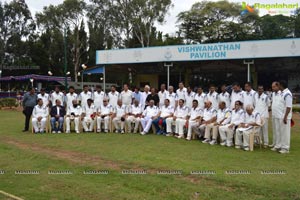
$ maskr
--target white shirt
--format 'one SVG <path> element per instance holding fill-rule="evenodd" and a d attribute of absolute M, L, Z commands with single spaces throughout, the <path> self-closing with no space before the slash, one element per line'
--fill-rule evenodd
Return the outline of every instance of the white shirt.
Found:
<path fill-rule="evenodd" d="M 231 96 L 231 102 L 230 109 L 232 109 L 232 111 L 235 107 L 235 102 L 238 101 L 242 101 L 240 102 L 244 103 L 244 92 L 245 91 L 241 90 L 238 92 L 232 91 Z"/>
<path fill-rule="evenodd" d="M 212 118 L 217 116 L 217 110 L 215 109 L 211 106 L 210 108 L 206 108 L 204 109 L 203 120 L 206 121 L 211 120 Z"/>
<path fill-rule="evenodd" d="M 146 106 L 148 107 L 144 110 L 143 115 L 143 116 L 148 117 L 152 117 L 158 115 L 159 111 L 160 111 L 158 107 L 154 105 L 155 106 L 149 107 L 151 106 Z"/>
<path fill-rule="evenodd" d="M 178 98 L 177 94 L 173 92 L 174 93 L 169 94 L 171 93 L 167 92 L 166 97 L 166 99 L 170 99 L 169 100 L 170 105 L 174 107 L 174 109 L 176 105 L 176 101 L 178 100 Z"/>
<path fill-rule="evenodd" d="M 124 105 L 120 105 L 122 106 L 117 105 L 115 108 L 115 111 L 114 111 L 116 115 L 116 117 L 123 117 L 126 113 L 127 108 L 126 110 L 127 107 Z"/>
<path fill-rule="evenodd" d="M 39 94 L 37 96 L 38 100 L 39 98 L 42 99 L 43 103 L 44 106 L 48 106 L 50 97 L 50 95 L 46 93 L 43 94 L 45 95 Z"/>
<path fill-rule="evenodd" d="M 119 94 L 120 95 L 118 91 L 114 91 L 116 92 L 110 92 L 108 93 L 109 103 L 111 105 L 114 107 L 117 106 L 117 102 L 119 98 Z"/>
<path fill-rule="evenodd" d="M 106 94 L 102 91 L 98 92 L 96 90 L 93 94 L 94 105 L 98 108 L 102 105 L 103 105 L 103 100 L 106 96 Z"/>
<path fill-rule="evenodd" d="M 283 99 L 281 93 L 281 91 L 276 92 L 278 93 L 273 92 L 272 97 L 272 118 L 282 119 L 284 115 L 284 109 L 285 107 Z"/>
<path fill-rule="evenodd" d="M 69 93 L 66 94 L 66 102 L 67 108 L 71 107 L 73 103 L 72 102 L 73 100 L 77 100 L 78 99 L 78 95 L 74 92 L 73 94 Z"/>
<path fill-rule="evenodd" d="M 193 100 L 195 99 L 195 92 L 191 91 L 190 93 L 186 92 L 185 95 L 185 105 L 190 109 L 191 109 L 193 104 Z"/>
<path fill-rule="evenodd" d="M 211 102 L 212 103 L 212 107 L 217 110 L 219 107 L 218 93 L 216 92 L 210 93 L 210 91 L 207 95 L 207 100 Z"/>
<path fill-rule="evenodd" d="M 231 112 L 229 108 L 226 108 L 222 110 L 220 109 L 218 109 L 217 116 L 217 123 L 220 123 L 223 119 L 224 121 L 220 124 L 225 125 L 227 124 L 230 123 L 231 119 Z"/>
<path fill-rule="evenodd" d="M 71 115 L 71 113 L 74 113 L 74 115 L 79 115 L 79 117 L 82 113 L 82 109 L 80 105 L 77 105 L 76 109 L 73 105 L 72 105 L 68 107 L 67 112 L 66 114 L 69 115 Z"/>
<path fill-rule="evenodd" d="M 102 105 L 99 107 L 98 108 L 98 113 L 99 111 L 101 115 L 107 115 L 111 113 L 112 111 L 113 113 L 113 106 L 110 104 L 105 105 L 107 106 Z"/>
<path fill-rule="evenodd" d="M 201 108 L 197 107 L 198 108 L 191 108 L 190 110 L 190 114 L 189 112 L 190 119 L 188 120 L 192 121 L 196 119 L 197 117 L 202 116 L 203 116 L 203 110 Z"/>
<path fill-rule="evenodd" d="M 146 99 L 149 94 L 152 94 L 149 92 L 145 93 L 147 92 L 142 92 L 140 93 L 141 97 L 140 100 L 140 104 L 142 107 L 144 109 L 146 105 Z"/>
<path fill-rule="evenodd" d="M 263 92 L 260 96 L 258 95 L 260 94 L 256 93 L 254 98 L 255 100 L 255 111 L 259 113 L 260 113 L 261 117 L 265 118 L 269 118 L 269 114 L 268 109 L 270 105 L 270 100 L 268 96 L 264 93 Z"/>
<path fill-rule="evenodd" d="M 174 112 L 174 107 L 170 105 L 167 107 L 164 105 L 161 107 L 161 110 L 160 117 L 164 118 L 165 117 L 172 115 Z"/>
<path fill-rule="evenodd" d="M 233 125 L 238 126 L 240 124 L 245 122 L 245 113 L 243 109 L 238 109 L 240 110 L 233 110 L 231 114 L 231 124 L 235 124 Z"/>
<path fill-rule="evenodd" d="M 177 118 L 181 118 L 185 119 L 188 115 L 190 111 L 188 107 L 183 105 L 182 107 L 179 106 L 178 105 L 174 114 Z"/>
<path fill-rule="evenodd" d="M 33 110 L 32 115 L 33 118 L 36 118 L 41 117 L 46 118 L 49 114 L 49 110 L 47 106 L 43 105 L 42 106 L 36 105 Z"/>
<path fill-rule="evenodd" d="M 255 100 L 256 90 L 255 92 L 252 88 L 250 91 L 250 92 L 245 91 L 243 95 L 244 95 L 244 100 L 243 104 L 245 110 L 246 108 L 246 106 L 249 105 L 253 106 L 254 108 L 255 104 Z"/>
<path fill-rule="evenodd" d="M 122 101 L 122 104 L 128 106 L 126 105 L 131 105 L 132 101 L 133 95 L 131 90 L 126 90 L 128 91 L 122 91 L 120 97 Z"/>
<path fill-rule="evenodd" d="M 199 101 L 198 102 L 198 107 L 202 109 L 203 111 L 204 109 L 205 104 L 204 104 L 207 99 L 207 95 L 206 94 L 202 92 L 199 96 L 199 94 L 198 92 L 195 96 L 195 100 Z"/>
<path fill-rule="evenodd" d="M 87 103 L 83 108 L 83 109 L 82 113 L 86 113 L 85 114 L 86 117 L 90 117 L 92 114 L 96 112 L 96 108 L 95 105 L 91 104 L 91 107 L 90 105 L 89 107 Z"/>
<path fill-rule="evenodd" d="M 92 99 L 92 94 L 89 90 L 86 94 L 83 90 L 80 94 L 79 98 L 81 101 L 81 106 L 84 107 L 87 105 L 87 101 L 88 99 Z"/>
<path fill-rule="evenodd" d="M 259 113 L 255 111 L 254 110 L 250 116 L 246 111 L 245 118 L 245 123 L 255 123 L 259 125 L 261 124 L 261 118 Z M 251 125 L 250 127 L 252 127 Z"/>
<path fill-rule="evenodd" d="M 221 101 L 225 102 L 226 106 L 226 108 L 230 108 L 230 94 L 227 92 L 223 92 L 225 93 L 220 93 L 219 96 L 219 102 L 223 102 Z"/>
<path fill-rule="evenodd" d="M 287 107 L 291 108 L 291 110 L 287 117 L 287 119 L 291 119 L 292 117 L 292 103 L 293 99 L 292 94 L 288 88 L 287 88 L 283 90 L 281 94 L 282 97 L 284 102 L 283 116 L 283 118 Z"/>
<path fill-rule="evenodd" d="M 142 114 L 143 110 L 141 105 L 135 106 L 134 104 L 128 107 L 128 113 L 135 114 L 133 115 Z"/>
<path fill-rule="evenodd" d="M 55 103 L 58 98 L 59 101 L 60 99 L 61 105 L 63 105 L 64 99 L 64 94 L 61 92 L 58 93 L 54 92 L 51 94 L 51 99 L 52 105 L 55 105 Z"/>
<path fill-rule="evenodd" d="M 162 91 L 164 92 L 160 91 L 158 93 L 159 99 L 159 103 L 160 109 L 163 105 L 164 107 L 164 101 L 166 98 L 167 94 L 167 90 Z"/>
<path fill-rule="evenodd" d="M 182 99 L 185 100 L 185 95 L 187 91 L 187 87 L 186 89 L 185 87 L 181 89 L 177 89 L 176 92 L 178 99 L 178 100 Z"/>

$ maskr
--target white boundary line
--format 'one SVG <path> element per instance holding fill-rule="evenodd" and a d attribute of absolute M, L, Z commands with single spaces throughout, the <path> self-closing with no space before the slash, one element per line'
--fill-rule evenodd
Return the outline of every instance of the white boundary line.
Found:
<path fill-rule="evenodd" d="M 1 190 L 0 189 L 0 194 L 4 194 L 3 195 L 16 200 L 25 200 L 21 198 L 13 195 L 5 192 Z"/>

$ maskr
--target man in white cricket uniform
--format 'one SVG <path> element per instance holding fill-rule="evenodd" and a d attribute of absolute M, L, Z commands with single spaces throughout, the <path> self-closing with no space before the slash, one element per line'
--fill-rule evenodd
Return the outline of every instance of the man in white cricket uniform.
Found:
<path fill-rule="evenodd" d="M 131 133 L 132 131 L 132 123 L 134 124 L 134 128 L 133 133 L 137 133 L 139 126 L 141 118 L 141 116 L 143 111 L 142 107 L 139 102 L 138 100 L 134 100 L 134 103 L 132 105 L 128 106 L 127 111 L 128 114 L 126 120 L 127 125 L 128 129 L 128 132 Z"/>
<path fill-rule="evenodd" d="M 97 107 L 95 108 L 99 108 L 102 104 L 103 106 L 103 99 L 107 97 L 106 96 L 105 92 L 102 91 L 102 87 L 99 85 L 96 86 L 96 91 L 94 91 L 92 97 L 93 95 L 94 105 Z"/>
<path fill-rule="evenodd" d="M 118 133 L 124 133 L 125 120 L 127 116 L 126 112 L 127 110 L 127 109 L 125 105 L 122 105 L 122 100 L 119 99 L 118 101 L 118 105 L 114 108 L 114 113 L 112 122 L 113 122 L 115 128 L 115 132 Z M 132 105 L 127 105 L 130 106 Z"/>
<path fill-rule="evenodd" d="M 219 95 L 219 102 L 223 102 L 222 101 L 226 103 L 226 108 L 230 108 L 230 95 L 226 90 L 226 85 L 222 85 L 221 88 L 221 93 Z"/>
<path fill-rule="evenodd" d="M 255 111 L 254 110 L 253 106 L 249 104 L 246 107 L 245 122 L 240 124 L 240 126 L 236 131 L 235 144 L 235 148 L 239 149 L 243 147 L 243 148 L 245 151 L 249 151 L 250 150 L 249 147 L 250 133 L 251 133 L 254 126 L 260 126 L 261 124 L 261 118 L 259 113 Z"/>
<path fill-rule="evenodd" d="M 178 99 L 179 101 L 179 99 L 183 99 L 185 102 L 185 95 L 187 91 L 187 88 L 185 88 L 183 82 L 179 82 L 179 86 L 178 84 L 179 87 L 176 91 L 176 92 Z"/>
<path fill-rule="evenodd" d="M 85 132 L 92 132 L 94 125 L 95 118 L 96 116 L 96 112 L 97 110 L 93 103 L 93 101 L 92 99 L 88 99 L 87 102 L 87 104 L 83 106 L 82 115 L 83 121 L 82 119 L 82 124 Z"/>
<path fill-rule="evenodd" d="M 239 84 L 240 83 L 233 83 L 232 88 L 231 98 L 231 102 L 230 109 L 232 109 L 232 111 L 235 107 L 235 103 L 236 101 L 240 101 L 240 102 L 244 103 L 244 92 L 241 88 Z"/>
<path fill-rule="evenodd" d="M 164 106 L 164 102 L 166 98 L 167 94 L 166 86 L 165 84 L 161 84 L 160 91 L 158 92 L 159 100 L 159 106 L 160 108 Z"/>
<path fill-rule="evenodd" d="M 80 118 L 82 113 L 82 109 L 78 104 L 77 100 L 75 98 L 72 102 L 72 106 L 71 104 L 67 109 L 66 118 L 66 133 L 70 133 L 70 130 L 71 122 L 74 122 L 75 128 L 75 132 L 78 133 L 79 133 L 79 126 Z"/>
<path fill-rule="evenodd" d="M 130 91 L 127 84 L 124 84 L 123 89 L 123 90 L 120 95 L 120 97 L 122 101 L 122 105 L 123 105 L 127 106 L 132 104 L 132 101 L 134 97 L 133 98 L 133 94 L 131 90 Z"/>
<path fill-rule="evenodd" d="M 219 130 L 221 141 L 220 145 L 229 147 L 233 146 L 233 139 L 234 133 L 236 129 L 239 125 L 245 121 L 245 113 L 243 109 L 243 105 L 241 101 L 236 101 L 234 110 L 232 110 L 231 115 L 231 120 L 229 124 L 219 126 Z"/>
<path fill-rule="evenodd" d="M 211 102 L 212 102 L 212 107 L 217 110 L 218 110 L 219 106 L 219 99 L 218 95 L 219 96 L 214 85 L 211 85 L 210 88 L 210 90 L 208 94 L 207 95 L 207 100 Z"/>
<path fill-rule="evenodd" d="M 244 108 L 245 110 L 247 105 L 252 105 L 253 108 L 255 105 L 255 99 L 256 91 L 253 90 L 250 82 L 247 82 L 245 85 L 244 99 L 243 106 L 244 104 Z"/>
<path fill-rule="evenodd" d="M 169 99 L 165 99 L 164 106 L 163 105 L 160 109 L 159 117 L 152 122 L 156 129 L 156 133 L 159 135 L 162 134 L 166 134 L 166 121 L 168 118 L 172 118 L 174 113 L 174 107 L 170 105 L 170 103 Z"/>
<path fill-rule="evenodd" d="M 151 92 L 150 91 L 150 87 L 149 85 L 145 85 L 144 87 L 144 91 L 142 92 L 141 93 L 141 98 L 140 103 L 142 107 L 143 111 L 144 110 L 146 106 L 147 106 L 149 102 L 146 101 L 148 100 L 146 100 L 148 96 Z"/>
<path fill-rule="evenodd" d="M 195 92 L 192 91 L 191 87 L 187 87 L 187 92 L 185 94 L 185 104 L 190 110 L 193 106 L 193 101 L 195 98 Z"/>
<path fill-rule="evenodd" d="M 40 95 L 39 93 L 37 96 L 38 99 L 42 99 L 43 103 L 44 106 L 49 107 L 49 105 L 50 95 L 46 93 L 44 88 L 43 87 L 40 91 Z"/>
<path fill-rule="evenodd" d="M 177 107 L 178 101 L 178 97 L 176 93 L 174 93 L 174 89 L 173 86 L 169 86 L 168 91 L 166 96 L 167 100 L 168 98 L 170 102 L 170 105 L 174 107 L 175 108 Z"/>
<path fill-rule="evenodd" d="M 284 103 L 283 110 L 283 114 L 284 112 L 283 118 L 281 122 L 281 132 L 279 140 L 280 153 L 285 154 L 285 153 L 289 153 L 290 145 L 291 124 L 292 114 L 292 102 L 293 98 L 292 94 L 288 88 L 287 89 L 287 85 L 286 81 L 280 81 L 280 89 L 282 90 L 281 97 Z"/>
<path fill-rule="evenodd" d="M 116 91 L 116 87 L 113 85 L 112 87 L 111 85 L 111 90 L 108 94 L 109 104 L 114 107 L 117 106 L 117 102 L 120 97 L 120 95 L 118 91 Z"/>
<path fill-rule="evenodd" d="M 80 102 L 81 100 L 81 107 L 84 109 L 85 108 L 87 104 L 87 100 L 90 99 L 92 99 L 92 94 L 89 90 L 89 87 L 86 85 L 84 85 L 83 90 L 80 94 L 79 97 Z"/>
<path fill-rule="evenodd" d="M 50 99 L 52 106 L 55 106 L 55 103 L 57 99 L 61 102 L 62 106 L 64 103 L 65 98 L 64 100 L 64 94 L 61 92 L 59 87 L 57 86 L 56 85 L 55 90 L 51 95 Z"/>
<path fill-rule="evenodd" d="M 46 124 L 47 118 L 49 114 L 49 110 L 47 106 L 45 105 L 43 105 L 43 100 L 40 98 L 38 98 L 37 103 L 38 103 L 34 108 L 32 114 L 32 125 L 34 128 L 34 132 L 37 133 L 44 133 Z"/>
<path fill-rule="evenodd" d="M 69 107 L 73 106 L 73 102 L 75 99 L 77 103 L 78 97 L 78 96 L 75 92 L 75 90 L 73 86 L 70 86 L 69 89 L 69 93 L 66 94 L 66 109 L 69 109 Z"/>
<path fill-rule="evenodd" d="M 204 110 L 205 104 L 205 103 L 207 100 L 207 96 L 203 91 L 202 87 L 198 87 L 197 92 L 195 96 L 195 100 L 199 101 L 198 102 L 198 107 L 203 110 Z"/>
<path fill-rule="evenodd" d="M 205 131 L 205 137 L 203 138 L 207 138 L 210 140 L 211 136 L 212 138 L 212 140 L 210 142 L 211 145 L 213 145 L 217 143 L 217 139 L 219 132 L 219 126 L 223 126 L 229 123 L 231 119 L 231 112 L 228 107 L 227 109 L 226 107 L 226 103 L 224 102 L 220 102 L 219 104 L 219 108 L 217 112 L 216 122 L 215 122 L 212 124 L 207 125 Z M 211 131 L 212 129 L 212 133 L 211 135 Z"/>
<path fill-rule="evenodd" d="M 260 134 L 263 139 L 264 145 L 266 147 L 268 147 L 269 143 L 268 126 L 269 114 L 270 100 L 268 96 L 264 92 L 264 88 L 261 84 L 259 87 L 258 85 L 258 91 L 255 95 L 255 111 L 259 113 L 262 119 L 263 126 L 261 127 Z"/>
<path fill-rule="evenodd" d="M 141 133 L 141 135 L 144 135 L 148 133 L 151 127 L 152 123 L 152 121 L 159 117 L 159 115 L 160 111 L 158 107 L 154 105 L 154 100 L 150 100 L 149 104 L 143 112 L 141 120 L 141 122 L 143 130 Z"/>
<path fill-rule="evenodd" d="M 191 140 L 192 132 L 192 127 L 195 126 L 199 126 L 201 122 L 203 115 L 203 110 L 199 107 L 198 106 L 198 102 L 197 100 L 193 100 L 193 105 L 188 116 L 189 116 L 188 127 L 188 131 L 186 140 Z"/>
<path fill-rule="evenodd" d="M 103 105 L 100 106 L 97 110 L 97 132 L 99 133 L 101 130 L 101 124 L 103 121 L 104 125 L 104 133 L 108 133 L 109 126 L 111 115 L 112 117 L 113 113 L 114 110 L 112 105 L 108 103 L 108 99 L 104 98 L 103 101 Z M 112 131 L 111 129 L 110 131 Z"/>

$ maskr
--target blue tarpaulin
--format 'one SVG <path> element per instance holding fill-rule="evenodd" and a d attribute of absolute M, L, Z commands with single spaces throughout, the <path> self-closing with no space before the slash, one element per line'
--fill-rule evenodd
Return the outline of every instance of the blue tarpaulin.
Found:
<path fill-rule="evenodd" d="M 84 75 L 89 74 L 103 74 L 104 72 L 104 71 L 103 67 L 93 67 L 95 68 L 91 68 L 84 70 L 83 74 L 86 74 Z"/>

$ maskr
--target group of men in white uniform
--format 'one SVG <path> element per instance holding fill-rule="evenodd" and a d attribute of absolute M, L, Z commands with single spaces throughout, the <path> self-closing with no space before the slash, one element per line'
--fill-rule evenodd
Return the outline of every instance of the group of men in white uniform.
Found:
<path fill-rule="evenodd" d="M 128 85 L 124 84 L 123 91 L 119 93 L 114 86 L 108 94 L 104 93 L 98 85 L 95 92 L 91 92 L 86 85 L 79 95 L 75 93 L 74 88 L 70 87 L 69 93 L 64 96 L 57 87 L 51 95 L 46 94 L 43 90 L 38 97 L 39 100 L 33 112 L 33 123 L 37 124 L 38 118 L 43 118 L 42 125 L 44 126 L 45 122 L 44 118 L 48 115 L 46 106 L 58 99 L 65 103 L 66 109 L 66 132 L 70 133 L 70 124 L 73 120 L 75 124 L 75 131 L 79 134 L 79 122 L 82 121 L 82 125 L 85 132 L 91 132 L 94 128 L 94 123 L 96 123 L 96 132 L 112 132 L 110 122 L 111 121 L 116 133 L 125 133 L 125 127 L 127 127 L 126 132 L 130 132 L 137 133 L 141 127 L 140 135 L 144 135 L 148 133 L 152 126 L 155 133 L 191 140 L 194 132 L 201 139 L 203 143 L 208 143 L 212 145 L 217 144 L 218 138 L 220 138 L 220 145 L 230 147 L 234 145 L 238 149 L 249 150 L 249 136 L 254 127 L 260 127 L 260 132 L 265 147 L 271 146 L 273 151 L 278 151 L 281 153 L 288 153 L 290 148 L 290 128 L 292 112 L 292 94 L 288 89 L 285 81 L 272 83 L 273 94 L 269 97 L 264 91 L 263 86 L 258 86 L 257 92 L 253 90 L 250 83 L 245 83 L 245 91 L 243 91 L 238 83 L 233 83 L 231 95 L 228 93 L 225 85 L 221 86 L 221 93 L 216 93 L 216 87 L 211 85 L 207 94 L 204 93 L 202 88 L 198 87 L 196 93 L 189 87 L 185 88 L 182 82 L 179 83 L 176 93 L 171 85 L 167 91 L 165 84 L 162 84 L 158 93 L 159 99 L 159 104 L 155 104 L 154 100 L 146 101 L 150 87 L 145 85 L 145 92 L 133 91 L 129 90 Z M 273 140 L 273 144 L 269 145 L 268 125 L 269 113 L 272 109 Z M 77 104 L 81 101 L 81 105 Z M 141 97 L 138 99 L 134 97 Z"/>

